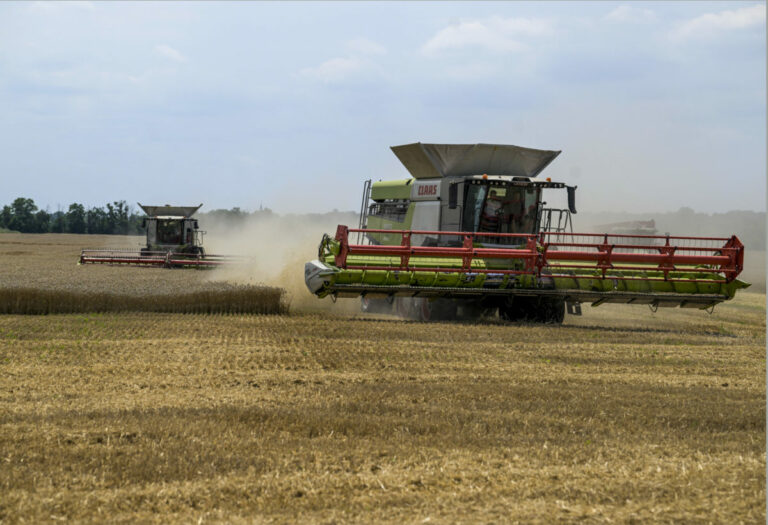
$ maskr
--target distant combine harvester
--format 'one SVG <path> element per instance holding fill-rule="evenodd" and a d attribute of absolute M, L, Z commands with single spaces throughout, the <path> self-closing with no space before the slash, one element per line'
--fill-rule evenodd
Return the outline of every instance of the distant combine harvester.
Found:
<path fill-rule="evenodd" d="M 147 206 L 137 203 L 146 214 L 142 222 L 146 235 L 146 245 L 138 249 L 104 248 L 100 249 L 82 249 L 79 264 L 110 264 L 156 266 L 171 268 L 211 268 L 236 261 L 236 257 L 207 254 L 203 246 L 203 238 L 206 232 L 199 229 L 198 219 L 191 217 L 203 206 L 172 206 L 167 204 L 163 206 Z"/>

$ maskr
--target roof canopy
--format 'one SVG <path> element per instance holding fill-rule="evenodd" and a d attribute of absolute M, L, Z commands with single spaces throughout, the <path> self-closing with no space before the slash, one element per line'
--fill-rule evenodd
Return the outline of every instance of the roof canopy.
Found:
<path fill-rule="evenodd" d="M 506 175 L 526 177 L 535 177 L 553 160 L 559 155 L 560 151 L 541 150 L 510 145 L 482 144 L 432 144 L 414 143 L 412 144 L 390 147 L 395 154 L 414 178 L 419 179 L 487 174 L 492 175 Z"/>
<path fill-rule="evenodd" d="M 172 206 L 168 205 L 160 206 L 151 206 L 138 203 L 142 210 L 150 217 L 159 216 L 170 216 L 187 218 L 192 216 L 203 204 L 196 206 Z"/>

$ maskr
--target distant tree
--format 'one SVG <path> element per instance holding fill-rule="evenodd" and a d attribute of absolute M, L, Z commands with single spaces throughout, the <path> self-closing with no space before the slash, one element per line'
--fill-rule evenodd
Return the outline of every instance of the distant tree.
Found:
<path fill-rule="evenodd" d="M 237 207 L 235 207 L 230 210 L 222 209 L 213 210 L 205 214 L 209 217 L 222 221 L 230 223 L 236 223 L 245 220 L 249 215 L 249 213 Z"/>
<path fill-rule="evenodd" d="M 125 200 L 115 201 L 111 204 L 107 203 L 107 217 L 109 233 L 114 234 L 120 234 L 124 235 L 129 233 L 129 209 Z"/>
<path fill-rule="evenodd" d="M 12 214 L 11 208 L 9 205 L 5 205 L 0 212 L 0 227 L 5 228 L 10 228 L 10 222 Z"/>
<path fill-rule="evenodd" d="M 49 232 L 50 228 L 50 221 L 51 215 L 47 211 L 43 210 L 38 210 L 34 215 L 33 228 L 32 233 L 45 233 Z"/>
<path fill-rule="evenodd" d="M 103 208 L 93 207 L 87 211 L 86 216 L 87 232 L 90 234 L 100 234 L 111 233 L 109 230 L 109 224 L 107 212 Z"/>
<path fill-rule="evenodd" d="M 10 217 L 7 228 L 24 233 L 34 232 L 36 228 L 36 221 L 35 214 L 37 211 L 37 207 L 32 199 L 20 197 L 12 202 L 10 212 Z"/>
<path fill-rule="evenodd" d="M 51 214 L 50 225 L 50 231 L 53 233 L 63 233 L 67 231 L 66 224 L 66 216 L 65 212 L 61 211 L 57 211 Z"/>
<path fill-rule="evenodd" d="M 67 231 L 71 233 L 86 233 L 87 226 L 86 219 L 86 212 L 84 206 L 78 203 L 74 203 L 70 205 L 66 215 L 66 223 Z"/>
<path fill-rule="evenodd" d="M 144 215 L 132 212 L 129 218 L 129 229 L 128 233 L 133 235 L 138 234 L 143 234 L 144 232 L 143 221 Z"/>

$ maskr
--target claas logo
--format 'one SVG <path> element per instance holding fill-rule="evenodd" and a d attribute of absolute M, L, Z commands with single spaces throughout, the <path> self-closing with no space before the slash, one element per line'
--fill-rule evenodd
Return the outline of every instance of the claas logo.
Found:
<path fill-rule="evenodd" d="M 419 196 L 423 196 L 436 195 L 437 193 L 437 185 L 422 185 L 418 187 L 418 194 Z"/>

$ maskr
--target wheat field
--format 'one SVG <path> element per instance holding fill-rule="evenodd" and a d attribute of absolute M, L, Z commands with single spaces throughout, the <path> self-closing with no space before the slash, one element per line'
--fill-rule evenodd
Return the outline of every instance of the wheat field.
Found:
<path fill-rule="evenodd" d="M 139 311 L 185 313 L 235 313 L 276 314 L 285 313 L 288 307 L 285 291 L 278 287 L 266 286 L 262 283 L 234 283 L 216 279 L 216 271 L 127 266 L 100 264 L 78 265 L 80 250 L 85 247 L 96 248 L 109 247 L 138 249 L 141 245 L 141 237 L 104 235 L 46 234 L 36 235 L 0 234 L 0 264 L 3 270 L 0 274 L 0 314 L 38 314 Z"/>
<path fill-rule="evenodd" d="M 505 323 L 493 319 L 478 323 L 419 323 L 358 314 L 293 310 L 285 315 L 193 314 L 135 312 L 33 316 L 0 314 L 0 523 L 84 522 L 209 523 L 355 522 L 426 523 L 765 523 L 765 295 L 745 293 L 709 314 L 700 311 L 607 306 L 591 309 L 558 327 Z M 163 270 L 145 271 L 138 279 L 164 279 Z"/>

